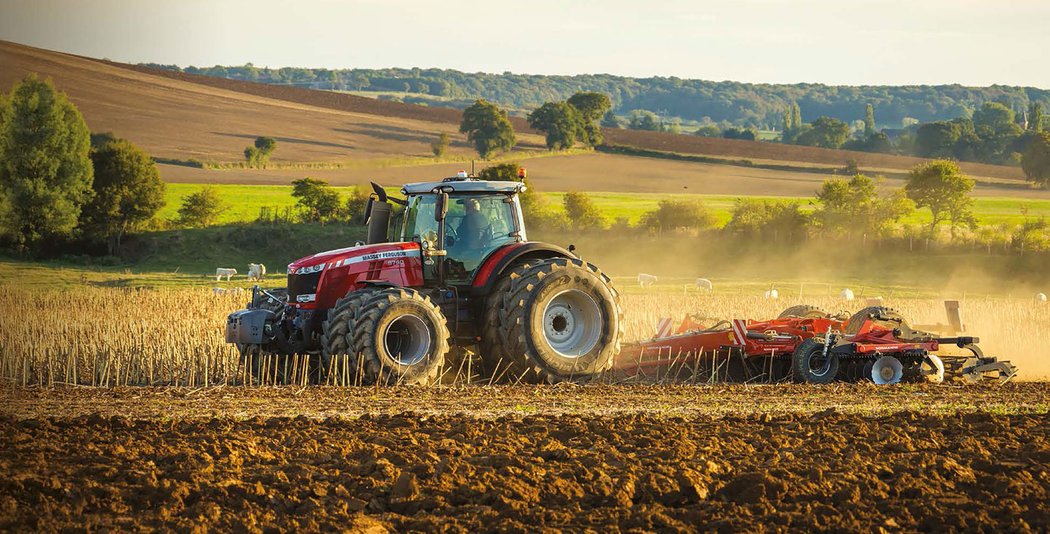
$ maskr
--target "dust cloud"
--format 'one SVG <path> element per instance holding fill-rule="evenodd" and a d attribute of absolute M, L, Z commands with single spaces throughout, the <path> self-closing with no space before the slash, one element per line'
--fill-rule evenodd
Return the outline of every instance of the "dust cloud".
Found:
<path fill-rule="evenodd" d="M 977 336 L 985 353 L 1019 366 L 1018 380 L 1050 380 L 1050 304 L 1036 300 L 1036 293 L 1050 293 L 1050 260 L 1043 257 L 986 256 L 979 254 L 927 254 L 875 247 L 863 248 L 861 243 L 809 241 L 791 246 L 783 243 L 747 244 L 691 237 L 616 237 L 547 235 L 540 238 L 561 245 L 575 244 L 579 255 L 613 277 L 626 293 L 645 293 L 625 302 L 631 329 L 641 338 L 650 334 L 658 316 L 682 317 L 687 313 L 703 312 L 711 316 L 761 318 L 794 303 L 811 303 L 833 311 L 861 309 L 869 298 L 882 297 L 884 305 L 899 309 L 913 324 L 931 325 L 948 323 L 943 300 L 959 300 L 966 334 Z M 700 296 L 692 286 L 696 277 L 710 278 L 716 286 L 712 297 Z M 656 287 L 643 290 L 635 281 L 639 272 L 659 277 Z M 780 301 L 763 303 L 762 293 L 771 286 L 780 290 Z M 838 291 L 849 286 L 858 297 L 850 303 L 838 299 Z"/>

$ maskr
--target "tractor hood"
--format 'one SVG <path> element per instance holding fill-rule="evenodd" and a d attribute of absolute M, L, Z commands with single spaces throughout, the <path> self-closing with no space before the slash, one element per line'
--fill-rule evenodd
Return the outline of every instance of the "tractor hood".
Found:
<path fill-rule="evenodd" d="M 288 274 L 307 274 L 322 271 L 326 269 L 362 262 L 410 257 L 418 257 L 421 249 L 417 243 L 407 242 L 400 243 L 387 243 L 356 246 L 322 252 L 296 260 L 288 265 Z"/>

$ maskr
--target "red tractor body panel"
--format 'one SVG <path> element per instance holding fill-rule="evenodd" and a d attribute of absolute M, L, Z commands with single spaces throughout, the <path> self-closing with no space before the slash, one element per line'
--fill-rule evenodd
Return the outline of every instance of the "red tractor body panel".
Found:
<path fill-rule="evenodd" d="M 498 274 L 497 269 L 501 261 L 515 250 L 525 246 L 525 243 L 513 243 L 497 249 L 488 256 L 479 267 L 472 282 L 472 287 L 483 287 L 493 274 Z"/>
<path fill-rule="evenodd" d="M 420 244 L 412 242 L 402 242 L 358 246 L 324 252 L 296 260 L 288 266 L 290 298 L 290 303 L 302 309 L 328 309 L 334 306 L 338 299 L 363 286 L 365 282 L 381 282 L 404 287 L 422 287 L 424 283 Z M 308 277 L 317 273 L 316 282 L 312 280 L 297 283 L 298 278 Z"/>

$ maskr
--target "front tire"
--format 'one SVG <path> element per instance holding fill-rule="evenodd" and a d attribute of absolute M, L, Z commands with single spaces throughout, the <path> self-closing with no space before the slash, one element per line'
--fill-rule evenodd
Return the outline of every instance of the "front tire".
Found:
<path fill-rule="evenodd" d="M 448 341 L 450 336 L 445 318 L 439 308 L 416 290 L 403 288 L 388 288 L 377 291 L 374 296 L 361 304 L 354 327 L 347 335 L 348 339 L 352 337 L 354 351 L 362 360 L 361 367 L 364 383 L 402 384 L 407 385 L 430 385 L 438 381 L 449 347 Z"/>
<path fill-rule="evenodd" d="M 594 266 L 577 259 L 556 258 L 541 261 L 511 282 L 502 307 L 500 325 L 504 344 L 510 357 L 534 368 L 537 375 L 551 382 L 570 380 L 588 380 L 610 369 L 620 349 L 624 327 L 619 297 L 610 280 Z"/>
<path fill-rule="evenodd" d="M 356 328 L 357 313 L 364 301 L 376 295 L 377 289 L 365 288 L 348 294 L 337 301 L 322 324 L 320 366 L 318 375 L 320 383 L 328 385 L 351 385 L 356 378 L 358 366 L 356 356 L 352 349 L 352 338 Z"/>

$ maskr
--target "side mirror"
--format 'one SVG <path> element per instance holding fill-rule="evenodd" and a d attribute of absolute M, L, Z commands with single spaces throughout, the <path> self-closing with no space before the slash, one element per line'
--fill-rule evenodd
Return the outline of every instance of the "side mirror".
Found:
<path fill-rule="evenodd" d="M 443 192 L 438 195 L 437 199 L 437 203 L 435 211 L 435 221 L 441 221 L 445 219 L 447 215 L 449 198 L 447 193 Z"/>
<path fill-rule="evenodd" d="M 373 197 L 369 196 L 363 215 L 363 219 L 362 223 L 366 225 L 368 224 L 371 214 L 374 201 Z"/>
<path fill-rule="evenodd" d="M 374 182 L 370 182 L 373 189 L 377 197 L 380 202 L 387 202 L 387 194 L 385 190 L 381 186 Z"/>

